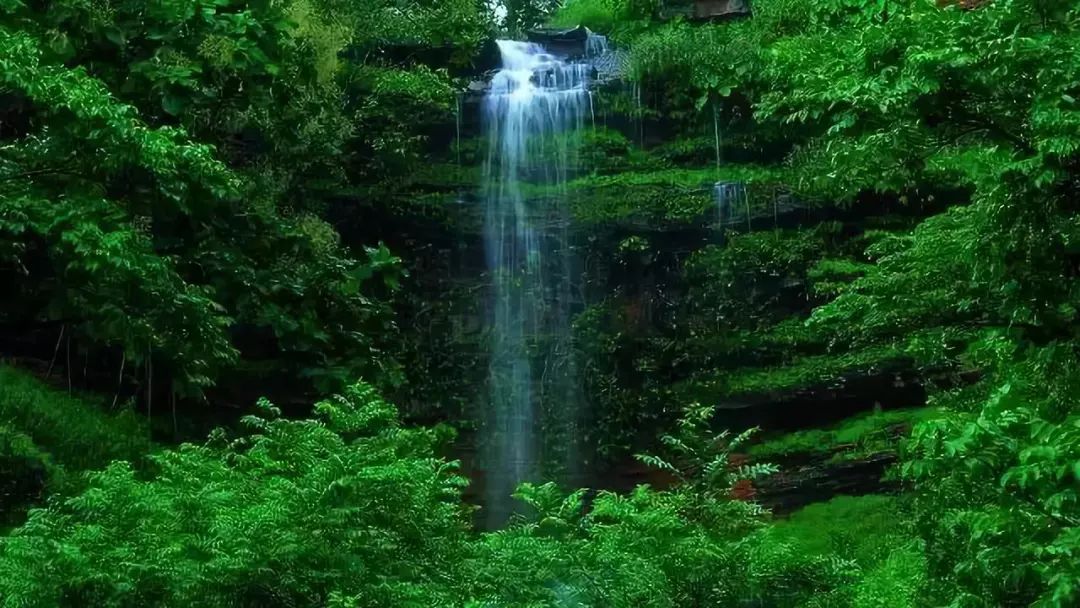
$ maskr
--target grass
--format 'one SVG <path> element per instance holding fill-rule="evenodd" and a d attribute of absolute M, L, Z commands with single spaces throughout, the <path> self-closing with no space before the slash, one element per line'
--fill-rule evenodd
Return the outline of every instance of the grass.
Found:
<path fill-rule="evenodd" d="M 826 502 L 812 504 L 783 519 L 776 520 L 770 532 L 780 541 L 791 543 L 804 552 L 823 555 L 838 554 L 866 566 L 876 564 L 883 556 L 878 553 L 883 545 L 883 537 L 909 532 L 897 529 L 897 523 L 903 515 L 903 499 L 894 496 L 869 495 L 860 497 L 838 496 Z"/>
<path fill-rule="evenodd" d="M 553 27 L 569 28 L 581 25 L 598 32 L 610 32 L 623 16 L 608 3 L 592 0 L 569 0 L 559 8 L 552 17 L 549 25 Z"/>
<path fill-rule="evenodd" d="M 920 541 L 909 524 L 911 520 L 903 497 L 869 495 L 860 497 L 838 496 L 826 502 L 810 505 L 786 518 L 775 522 L 766 532 L 775 540 L 792 545 L 796 551 L 806 554 L 852 561 L 857 567 L 855 580 L 839 592 L 854 606 L 872 608 L 902 608 L 920 605 L 920 591 L 927 575 L 925 555 Z"/>
<path fill-rule="evenodd" d="M 29 438 L 38 449 L 50 455 L 52 461 L 70 471 L 79 471 L 101 468 L 115 460 L 139 461 L 151 448 L 145 423 L 129 410 L 110 412 L 101 400 L 85 395 L 70 395 L 65 391 L 49 386 L 30 373 L 8 366 L 0 366 L 0 424 Z"/>
<path fill-rule="evenodd" d="M 78 492 L 85 484 L 84 471 L 101 469 L 116 459 L 139 463 L 151 448 L 146 423 L 128 409 L 110 413 L 101 400 L 88 395 L 74 394 L 50 386 L 28 372 L 0 364 L 0 532 L 22 523 L 27 510 L 39 504 L 46 496 L 57 493 Z"/>
<path fill-rule="evenodd" d="M 63 486 L 66 480 L 63 469 L 55 465 L 49 455 L 41 451 L 27 435 L 0 425 L 0 533 L 4 533 L 12 527 L 21 524 L 28 510 L 41 500 L 43 496 L 50 493 Z"/>

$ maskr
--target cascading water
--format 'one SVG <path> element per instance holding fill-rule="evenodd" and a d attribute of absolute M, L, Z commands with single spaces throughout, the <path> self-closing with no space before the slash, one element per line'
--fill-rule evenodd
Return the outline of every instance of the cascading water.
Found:
<path fill-rule="evenodd" d="M 577 263 L 569 241 L 565 187 L 574 159 L 573 133 L 581 128 L 590 111 L 589 83 L 592 69 L 588 64 L 566 62 L 549 54 L 538 44 L 499 40 L 502 64 L 483 103 L 489 148 L 485 171 L 485 242 L 492 285 L 490 389 L 489 418 L 485 421 L 486 465 L 486 507 L 489 526 L 500 525 L 511 512 L 511 495 L 517 484 L 559 468 L 564 475 L 572 472 L 578 438 L 580 396 L 571 348 L 570 321 L 580 302 L 573 278 L 577 272 Z M 558 463 L 550 463 L 552 446 L 559 446 Z"/>

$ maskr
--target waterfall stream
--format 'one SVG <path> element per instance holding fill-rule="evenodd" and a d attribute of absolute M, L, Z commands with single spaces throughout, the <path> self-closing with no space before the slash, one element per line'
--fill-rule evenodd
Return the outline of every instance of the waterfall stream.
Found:
<path fill-rule="evenodd" d="M 593 69 L 588 63 L 563 61 L 532 42 L 498 41 L 502 62 L 484 101 L 484 127 L 488 142 L 483 193 L 486 202 L 484 232 L 488 268 L 492 283 L 492 308 L 489 321 L 491 345 L 488 416 L 484 423 L 487 520 L 496 527 L 513 511 L 511 495 L 518 483 L 544 476 L 564 479 L 573 474 L 579 457 L 581 399 L 571 342 L 571 321 L 582 300 L 575 278 L 580 273 L 569 235 L 566 184 L 577 160 L 574 135 L 591 115 L 589 85 Z"/>

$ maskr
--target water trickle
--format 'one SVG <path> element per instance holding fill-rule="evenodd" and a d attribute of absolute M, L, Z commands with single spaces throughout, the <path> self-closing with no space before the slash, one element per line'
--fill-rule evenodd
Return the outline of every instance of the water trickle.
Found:
<path fill-rule="evenodd" d="M 461 164 L 461 133 L 462 129 L 463 95 L 459 93 L 456 97 L 455 120 L 455 148 L 457 159 L 457 163 L 460 168 Z"/>
<path fill-rule="evenodd" d="M 719 124 L 719 113 L 715 103 L 713 106 L 713 120 L 715 144 L 715 158 L 717 175 L 719 178 L 719 174 L 721 166 L 721 134 Z"/>
<path fill-rule="evenodd" d="M 565 62 L 533 43 L 498 41 L 502 62 L 484 101 L 484 124 L 489 147 L 485 171 L 485 243 L 492 284 L 492 309 L 490 319 L 491 351 L 488 416 L 484 423 L 487 516 L 489 526 L 501 525 L 511 512 L 511 495 L 518 483 L 557 471 L 573 473 L 581 399 L 571 348 L 570 320 L 581 304 L 574 282 L 578 264 L 570 242 L 565 188 L 574 160 L 573 132 L 580 129 L 589 110 L 590 64 Z"/>
<path fill-rule="evenodd" d="M 714 186 L 714 199 L 716 203 L 718 218 L 718 226 L 722 229 L 725 223 L 730 223 L 738 211 L 737 207 L 742 206 L 745 210 L 748 232 L 751 227 L 751 216 L 748 192 L 744 183 L 738 182 L 716 182 Z"/>
<path fill-rule="evenodd" d="M 596 129 L 596 117 L 595 113 L 594 100 L 592 91 L 588 91 L 588 96 L 589 112 L 591 119 L 591 126 L 593 131 L 597 130 Z"/>
<path fill-rule="evenodd" d="M 642 89 L 640 84 L 634 83 L 632 90 L 632 95 L 635 105 L 635 109 L 634 113 L 636 130 L 639 138 L 639 146 L 644 147 L 644 106 L 642 96 Z"/>

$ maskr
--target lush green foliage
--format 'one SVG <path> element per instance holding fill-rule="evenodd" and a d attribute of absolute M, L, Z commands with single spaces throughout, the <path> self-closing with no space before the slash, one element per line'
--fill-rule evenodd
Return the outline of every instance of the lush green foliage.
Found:
<path fill-rule="evenodd" d="M 581 152 L 566 190 L 525 187 L 531 204 L 566 195 L 585 264 L 584 309 L 573 336 L 592 416 L 586 437 L 606 464 L 639 452 L 671 487 L 589 493 L 536 482 L 517 489 L 523 512 L 503 531 L 472 531 L 457 464 L 442 459 L 448 431 L 404 427 L 375 390 L 415 382 L 405 411 L 428 421 L 463 416 L 482 385 L 481 333 L 462 330 L 484 285 L 455 283 L 447 268 L 474 259 L 476 216 L 459 210 L 477 194 L 485 148 L 455 124 L 454 96 L 493 31 L 495 15 L 479 0 L 118 0 L 0 1 L 0 282 L 0 346 L 58 362 L 71 385 L 73 351 L 87 385 L 135 399 L 151 419 L 175 401 L 244 402 L 247 391 L 272 392 L 294 420 L 271 405 L 203 442 L 152 452 L 146 423 L 0 366 L 0 526 L 18 528 L 0 541 L 0 603 L 15 606 L 565 606 L 1062 607 L 1080 604 L 1080 330 L 1080 179 L 1080 12 L 1072 0 L 1005 0 L 949 6 L 934 1 L 756 0 L 752 18 L 711 22 L 660 18 L 675 4 L 641 0 L 507 0 L 502 29 L 517 34 L 544 22 L 604 31 L 629 51 L 629 87 L 596 92 L 603 123 L 571 135 Z M 773 466 L 745 461 L 797 455 L 854 460 L 878 450 L 899 451 L 904 498 L 839 498 L 774 522 L 749 498 Z M 759 406 L 830 422 L 758 443 L 712 430 Z M 917 386 L 909 410 L 872 412 L 842 422 L 831 410 L 869 379 L 874 391 L 890 390 L 898 374 Z M 709 187 L 716 181 L 742 183 L 748 195 L 721 212 Z M 441 157 L 426 146 L 457 127 L 456 148 Z M 312 407 L 303 397 L 317 388 L 345 393 Z M 854 395 L 868 410 L 879 395 Z"/>
<path fill-rule="evenodd" d="M 63 324 L 81 352 L 93 353 L 100 372 L 156 375 L 160 389 L 196 398 L 224 378 L 255 379 L 275 375 L 303 391 L 306 386 L 339 387 L 359 373 L 389 385 L 402 382 L 400 371 L 385 351 L 395 332 L 386 298 L 399 284 L 398 260 L 383 247 L 343 246 L 336 232 L 319 217 L 329 197 L 357 182 L 387 179 L 416 159 L 423 126 L 402 113 L 447 114 L 452 96 L 446 66 L 466 63 L 487 32 L 488 20 L 472 1 L 417 3 L 403 12 L 395 2 L 289 1 L 251 4 L 216 0 L 203 2 L 119 2 L 106 6 L 86 2 L 6 3 L 0 38 L 4 128 L 0 133 L 0 271 L 18 298 L 0 311 L 9 325 Z M 363 55 L 404 45 L 454 46 L 456 56 L 441 66 L 340 61 L 344 52 Z"/>
<path fill-rule="evenodd" d="M 726 605 L 751 597 L 768 604 L 800 605 L 848 579 L 842 566 L 822 556 L 804 556 L 762 534 L 761 509 L 729 497 L 735 481 L 769 472 L 763 467 L 731 469 L 728 449 L 739 444 L 702 429 L 705 409 L 687 420 L 679 437 L 669 440 L 677 455 L 693 457 L 670 466 L 662 459 L 649 459 L 666 467 L 680 466 L 688 483 L 669 493 L 642 487 L 626 496 L 603 492 L 586 504 L 584 490 L 565 495 L 551 484 L 521 486 L 517 496 L 535 510 L 505 530 L 476 537 L 466 536 L 466 511 L 458 500 L 463 482 L 454 465 L 433 456 L 435 446 L 444 438 L 438 430 L 399 427 L 394 408 L 381 400 L 370 386 L 359 383 L 345 394 L 316 405 L 318 420 L 288 421 L 267 401 L 261 401 L 262 414 L 245 418 L 246 433 L 233 437 L 219 430 L 203 445 L 188 445 L 154 455 L 155 473 L 143 480 L 121 461 L 93 475 L 88 491 L 33 512 L 26 524 L 0 542 L 0 599 L 11 606 L 151 606 L 174 605 L 350 606 L 565 605 L 569 601 L 594 605 L 680 606 L 690 604 Z"/>
<path fill-rule="evenodd" d="M 462 540 L 465 519 L 456 495 L 462 482 L 450 465 L 431 457 L 436 431 L 399 429 L 394 409 L 377 398 L 370 387 L 358 384 L 344 396 L 316 405 L 321 420 L 291 421 L 276 419 L 278 411 L 264 400 L 262 414 L 244 419 L 250 433 L 234 438 L 218 431 L 203 445 L 190 445 L 154 456 L 156 474 L 151 481 L 140 480 L 126 463 L 119 462 L 94 475 L 87 492 L 32 513 L 29 522 L 0 545 L 0 595 L 8 605 L 58 606 L 251 605 L 438 605 L 418 600 L 418 585 L 424 581 L 426 597 L 436 600 L 443 594 L 438 581 L 452 582 L 456 555 L 451 549 Z"/>
<path fill-rule="evenodd" d="M 980 356 L 992 375 L 979 387 L 942 394 L 938 400 L 955 411 L 950 417 L 917 427 L 913 440 L 913 459 L 904 466 L 919 491 L 919 522 L 926 538 L 932 573 L 946 583 L 946 597 L 970 605 L 1005 605 L 1022 602 L 1042 606 L 1066 606 L 1075 602 L 1080 590 L 1077 568 L 1078 496 L 1080 442 L 1080 419 L 1071 404 L 1076 397 L 1076 356 L 1073 347 L 1059 344 L 1019 351 L 1003 336 L 993 336 L 980 346 Z"/>
<path fill-rule="evenodd" d="M 617 307 L 581 318 L 598 350 L 612 360 L 595 389 L 623 420 L 651 421 L 672 401 L 790 394 L 898 368 L 918 372 L 943 413 L 917 425 L 904 470 L 917 493 L 915 512 L 925 547 L 926 577 L 905 557 L 889 567 L 916 580 L 896 597 L 920 597 L 933 606 L 1071 605 L 1077 603 L 1076 482 L 1074 360 L 1077 347 L 1076 176 L 1080 161 L 1077 6 L 1071 2 L 996 1 L 966 8 L 921 1 L 868 3 L 774 0 L 754 2 L 752 19 L 720 24 L 697 24 L 679 19 L 636 32 L 632 44 L 632 77 L 648 91 L 649 109 L 684 137 L 656 151 L 677 162 L 707 163 L 712 129 L 723 136 L 726 158 L 735 140 L 749 159 L 766 152 L 785 159 L 784 180 L 800 200 L 847 211 L 854 220 L 816 249 L 806 240 L 745 237 L 697 254 L 685 267 L 686 307 L 653 324 L 651 338 L 628 323 Z M 824 430 L 777 441 L 781 451 L 836 438 Z M 864 215 L 897 212 L 908 218 L 874 225 Z M 662 260 L 662 250 L 642 253 Z"/>

